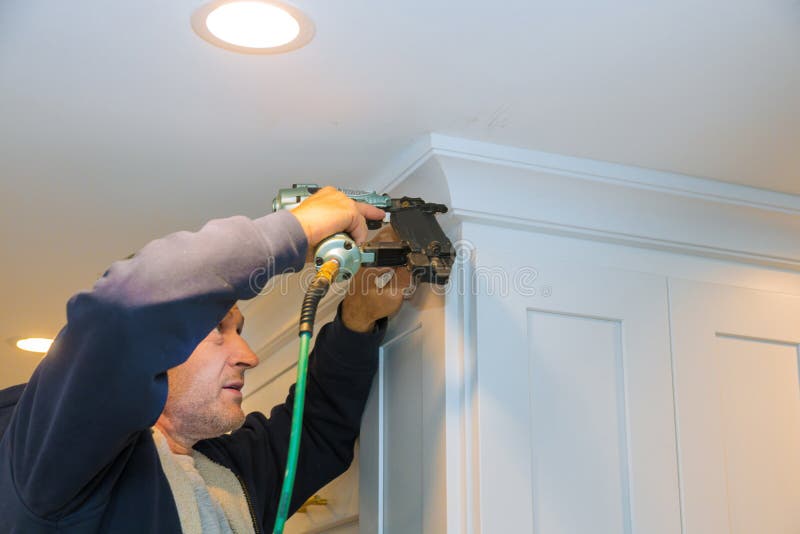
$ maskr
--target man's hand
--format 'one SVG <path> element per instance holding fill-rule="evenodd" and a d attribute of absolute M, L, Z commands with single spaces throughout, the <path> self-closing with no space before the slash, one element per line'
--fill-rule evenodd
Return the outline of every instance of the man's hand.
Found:
<path fill-rule="evenodd" d="M 366 238 L 368 233 L 366 218 L 373 220 L 382 220 L 385 214 L 383 210 L 368 204 L 354 201 L 341 192 L 332 187 L 327 186 L 310 196 L 290 212 L 297 218 L 304 230 L 308 241 L 309 251 L 313 249 L 322 239 L 339 232 L 347 232 L 360 246 Z"/>
<path fill-rule="evenodd" d="M 377 320 L 393 314 L 398 311 L 403 302 L 405 293 L 412 284 L 411 274 L 405 265 L 397 267 L 367 268 L 360 269 L 353 278 L 347 294 L 342 304 L 342 321 L 348 329 L 358 332 L 371 332 Z M 374 241 L 395 241 L 399 239 L 391 227 L 386 226 L 375 236 Z M 379 288 L 375 281 L 385 273 L 391 271 L 395 272 L 390 281 L 384 286 Z"/>

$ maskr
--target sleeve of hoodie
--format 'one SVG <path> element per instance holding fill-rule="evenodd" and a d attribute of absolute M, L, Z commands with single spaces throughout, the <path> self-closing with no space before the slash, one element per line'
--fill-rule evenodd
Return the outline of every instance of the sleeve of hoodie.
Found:
<path fill-rule="evenodd" d="M 388 318 L 380 319 L 371 333 L 358 333 L 347 328 L 341 321 L 341 305 L 335 319 L 321 328 L 310 356 L 302 432 L 296 477 L 290 508 L 291 515 L 315 492 L 346 470 L 353 460 L 354 444 L 359 433 L 362 414 L 378 364 L 379 347 L 386 333 Z M 285 403 L 272 408 L 269 418 L 258 412 L 248 414 L 245 424 L 232 434 L 198 443 L 195 448 L 219 463 L 232 466 L 245 483 L 253 499 L 259 521 L 265 532 L 270 532 L 274 526 L 287 457 L 295 388 L 293 384 Z"/>
<path fill-rule="evenodd" d="M 68 513 L 87 497 L 87 488 L 108 486 L 99 482 L 135 437 L 137 432 L 152 426 L 161 413 L 167 397 L 167 370 L 182 363 L 237 300 L 253 298 L 271 275 L 302 268 L 308 242 L 298 220 L 288 212 L 279 212 L 254 220 L 239 216 L 209 222 L 198 232 L 179 232 L 149 243 L 130 260 L 115 262 L 91 290 L 74 295 L 67 304 L 67 323 L 30 379 L 4 437 L 17 493 L 31 511 L 43 518 L 57 518 Z"/>

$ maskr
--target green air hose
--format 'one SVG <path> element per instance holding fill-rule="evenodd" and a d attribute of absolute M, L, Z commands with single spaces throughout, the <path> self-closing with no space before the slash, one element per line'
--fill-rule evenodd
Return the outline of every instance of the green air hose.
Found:
<path fill-rule="evenodd" d="M 304 406 L 309 348 L 311 332 L 302 332 L 300 336 L 300 347 L 297 368 L 297 377 L 291 427 L 290 440 L 286 467 L 273 534 L 282 534 L 287 517 L 295 478 L 302 426 L 302 414 Z"/>
<path fill-rule="evenodd" d="M 288 515 L 294 484 L 302 430 L 302 422 L 306 388 L 310 341 L 313 333 L 313 326 L 318 304 L 327 292 L 339 269 L 339 263 L 335 260 L 329 260 L 319 270 L 307 291 L 303 302 L 300 321 L 300 343 L 292 417 L 290 439 L 286 467 L 273 534 L 282 534 Z"/>

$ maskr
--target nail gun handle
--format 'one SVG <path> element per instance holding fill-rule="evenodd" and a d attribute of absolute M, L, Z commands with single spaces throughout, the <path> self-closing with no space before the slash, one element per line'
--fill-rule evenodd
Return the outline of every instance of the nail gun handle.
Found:
<path fill-rule="evenodd" d="M 279 190 L 277 195 L 273 201 L 273 211 L 277 211 L 281 209 L 292 209 L 298 205 L 307 198 L 321 189 L 320 185 L 314 184 L 293 184 L 291 188 L 284 188 Z M 392 207 L 392 199 L 387 195 L 381 195 L 373 191 L 364 191 L 341 188 L 336 188 L 340 191 L 355 201 L 369 204 L 377 207 L 386 210 Z"/>

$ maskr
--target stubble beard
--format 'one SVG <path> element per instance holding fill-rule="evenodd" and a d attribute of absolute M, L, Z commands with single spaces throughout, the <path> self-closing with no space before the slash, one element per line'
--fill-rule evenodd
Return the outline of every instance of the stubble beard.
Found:
<path fill-rule="evenodd" d="M 173 416 L 181 427 L 181 431 L 184 435 L 191 436 L 197 440 L 214 438 L 241 427 L 245 420 L 245 416 L 240 406 L 232 407 L 218 399 L 208 402 L 189 402 L 177 407 L 173 412 Z"/>

